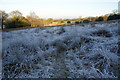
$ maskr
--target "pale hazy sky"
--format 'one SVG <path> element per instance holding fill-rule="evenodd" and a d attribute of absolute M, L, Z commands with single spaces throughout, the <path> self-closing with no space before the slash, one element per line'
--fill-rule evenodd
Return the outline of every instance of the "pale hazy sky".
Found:
<path fill-rule="evenodd" d="M 0 10 L 4 10 L 8 13 L 14 10 L 18 10 L 23 13 L 24 16 L 29 15 L 30 12 L 34 11 L 39 17 L 44 18 L 76 18 L 80 16 L 86 17 L 89 16 L 98 16 L 103 15 L 109 13 L 111 13 L 113 9 L 114 10 L 118 8 L 118 1 L 120 0 L 0 0 Z"/>

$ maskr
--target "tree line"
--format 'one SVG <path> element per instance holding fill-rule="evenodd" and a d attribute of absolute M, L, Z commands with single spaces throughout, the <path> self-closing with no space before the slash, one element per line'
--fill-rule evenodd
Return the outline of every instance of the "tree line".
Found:
<path fill-rule="evenodd" d="M 77 24 L 84 23 L 95 22 L 104 21 L 115 20 L 120 19 L 120 14 L 116 13 L 115 12 L 111 14 L 107 14 L 102 16 L 90 17 L 83 18 L 81 17 L 74 19 L 55 19 L 49 18 L 47 19 L 39 18 L 39 16 L 37 16 L 35 12 L 31 12 L 28 16 L 24 17 L 22 13 L 20 11 L 16 10 L 9 13 L 4 12 L 6 11 L 0 10 L 0 14 L 1 16 L 0 18 L 2 22 L 2 29 L 5 28 L 7 29 L 10 28 L 26 27 L 34 27 L 47 26 L 61 24 L 68 24 L 72 23 Z"/>

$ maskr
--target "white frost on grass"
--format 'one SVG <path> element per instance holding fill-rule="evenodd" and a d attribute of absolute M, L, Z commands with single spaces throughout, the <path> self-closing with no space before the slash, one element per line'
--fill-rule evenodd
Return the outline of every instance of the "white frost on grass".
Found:
<path fill-rule="evenodd" d="M 118 40 L 118 22 L 112 23 L 95 24 L 93 25 L 90 24 L 82 26 L 83 25 L 60 26 L 62 27 L 42 27 L 30 29 L 20 30 L 7 32 L 3 32 L 3 69 L 3 78 L 67 78 L 117 78 L 118 76 L 117 70 L 118 68 L 118 60 L 119 56 L 117 55 L 118 45 L 117 46 Z"/>

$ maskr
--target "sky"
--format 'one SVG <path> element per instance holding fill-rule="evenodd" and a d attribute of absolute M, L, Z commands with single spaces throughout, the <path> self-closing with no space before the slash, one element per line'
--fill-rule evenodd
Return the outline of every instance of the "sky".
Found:
<path fill-rule="evenodd" d="M 113 10 L 118 9 L 118 1 L 120 1 L 120 0 L 0 0 L 0 10 L 4 10 L 8 13 L 12 12 L 10 11 L 18 10 L 24 15 L 22 16 L 26 16 L 30 14 L 30 12 L 34 12 L 41 18 L 79 18 L 80 16 L 84 17 L 93 16 L 100 16 L 106 14 L 111 13 Z"/>

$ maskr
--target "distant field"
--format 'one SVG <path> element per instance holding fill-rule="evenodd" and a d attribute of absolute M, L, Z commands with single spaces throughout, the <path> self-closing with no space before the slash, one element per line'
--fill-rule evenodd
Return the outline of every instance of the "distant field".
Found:
<path fill-rule="evenodd" d="M 27 28 L 19 28 L 14 30 L 14 29 L 7 30 L 3 30 L 2 34 L 3 46 L 2 58 L 3 66 L 2 65 L 3 75 L 2 73 L 3 78 L 118 78 L 119 74 L 118 73 L 118 67 L 120 55 L 119 57 L 118 52 L 118 48 L 119 50 L 118 43 L 118 38 L 119 36 L 118 31 L 118 27 L 120 23 L 120 20 L 115 21 L 101 22 L 95 23 L 72 25 L 65 25 L 58 27 L 59 26 L 51 27 L 47 27 Z"/>
<path fill-rule="evenodd" d="M 107 21 L 95 22 L 85 23 L 75 24 L 78 25 L 91 24 L 97 24 L 102 23 L 100 24 L 105 23 L 117 22 L 116 21 L 120 22 L 120 20 L 110 20 L 112 21 Z M 76 25 L 73 23 L 70 24 L 69 22 L 69 24 L 65 23 L 61 24 L 51 24 L 48 26 L 49 25 L 41 26 L 39 27 L 54 27 L 59 26 L 72 25 Z M 17 28 L 5 29 L 1 30 L 3 31 L 7 31 L 8 33 L 8 31 L 19 30 L 24 29 L 37 28 L 35 27 L 31 27 L 27 26 L 29 27 L 23 27 Z"/>

